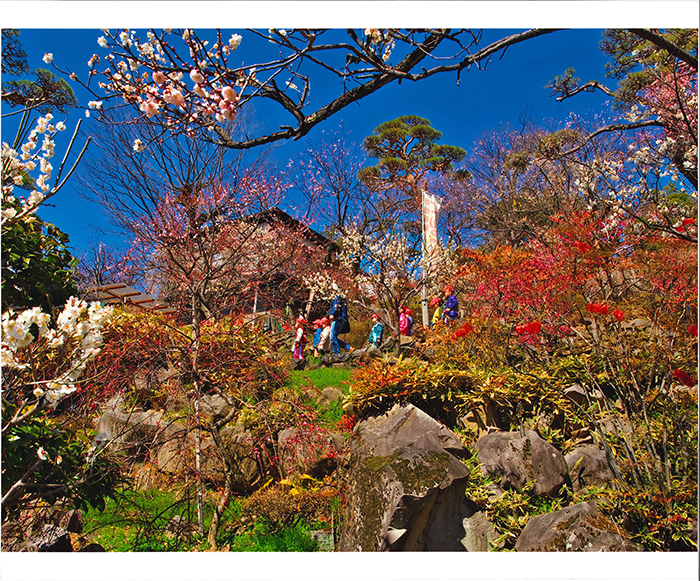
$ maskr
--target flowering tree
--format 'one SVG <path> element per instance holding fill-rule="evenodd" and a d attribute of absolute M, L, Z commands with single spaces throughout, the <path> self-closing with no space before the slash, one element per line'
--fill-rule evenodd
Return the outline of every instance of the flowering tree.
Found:
<path fill-rule="evenodd" d="M 96 287 L 114 283 L 135 284 L 135 274 L 127 263 L 126 253 L 118 248 L 99 242 L 91 244 L 88 250 L 78 256 L 79 262 L 76 277 L 81 291 L 86 292 Z"/>
<path fill-rule="evenodd" d="M 601 47 L 613 60 L 608 66 L 608 75 L 621 80 L 616 92 L 595 80 L 581 85 L 571 69 L 550 84 L 560 102 L 583 91 L 601 90 L 615 99 L 616 109 L 624 111 L 609 123 L 588 131 L 580 142 L 562 150 L 563 157 L 576 152 L 591 142 L 612 133 L 626 133 L 630 134 L 627 155 L 618 157 L 613 166 L 605 164 L 589 171 L 605 181 L 607 190 L 614 192 L 624 211 L 649 228 L 679 237 L 686 237 L 682 224 L 683 219 L 690 217 L 697 198 L 697 125 L 698 112 L 697 81 L 697 29 L 672 29 L 661 31 L 649 29 L 607 30 Z M 638 201 L 647 201 L 648 206 L 627 204 L 630 197 Z"/>
<path fill-rule="evenodd" d="M 17 515 L 18 508 L 30 506 L 39 499 L 54 501 L 61 498 L 71 498 L 78 506 L 87 502 L 95 506 L 103 506 L 103 495 L 109 494 L 115 482 L 114 471 L 105 459 L 95 463 L 95 444 L 91 449 L 89 442 L 77 440 L 51 419 L 50 412 L 55 409 L 61 400 L 75 391 L 87 366 L 99 353 L 102 343 L 101 330 L 112 311 L 95 303 L 90 305 L 73 297 L 67 302 L 63 311 L 57 316 L 55 329 L 49 328 L 50 316 L 37 307 L 17 314 L 5 312 L 2 318 L 2 374 L 3 384 L 2 427 L 3 461 L 2 496 L 3 520 Z"/>
<path fill-rule="evenodd" d="M 290 161 L 285 171 L 293 185 L 295 192 L 299 194 L 304 201 L 306 219 L 310 223 L 317 225 L 330 235 L 344 235 L 350 225 L 355 225 L 362 233 L 369 227 L 373 220 L 372 216 L 376 214 L 375 197 L 371 191 L 362 184 L 357 175 L 364 161 L 354 143 L 349 141 L 347 133 L 329 134 L 324 131 L 320 139 L 312 140 L 304 151 L 295 159 Z"/>
<path fill-rule="evenodd" d="M 481 47 L 482 31 L 441 29 L 424 30 L 374 29 L 357 30 L 273 29 L 266 32 L 249 30 L 245 39 L 239 34 L 228 35 L 219 30 L 207 35 L 190 29 L 147 31 L 145 39 L 128 29 L 116 32 L 105 31 L 97 43 L 109 53 L 91 57 L 88 82 L 83 82 L 89 89 L 94 76 L 105 95 L 106 107 L 117 106 L 116 101 L 122 101 L 166 130 L 199 134 L 225 147 L 243 149 L 305 135 L 314 127 L 345 107 L 393 82 L 418 81 L 443 73 L 459 73 L 472 67 L 484 68 L 494 56 L 508 47 L 553 31 L 535 29 L 507 36 Z M 237 139 L 229 134 L 224 123 L 233 119 L 246 104 L 259 98 L 277 104 L 293 125 L 283 122 L 279 129 Z M 315 111 L 309 112 L 312 79 L 317 77 L 338 83 L 337 95 L 324 105 L 313 104 Z M 257 55 L 247 64 L 239 63 L 235 53 L 242 42 L 254 44 Z M 272 45 L 276 52 L 268 58 L 263 54 Z"/>
<path fill-rule="evenodd" d="M 68 268 L 73 261 L 65 247 L 67 237 L 50 224 L 45 224 L 34 215 L 40 205 L 57 194 L 75 169 L 87 147 L 87 142 L 71 166 L 66 162 L 75 142 L 79 123 L 56 173 L 50 160 L 55 154 L 54 135 L 66 128 L 63 122 L 54 123 L 51 112 L 39 118 L 33 128 L 29 128 L 30 108 L 46 106 L 45 96 L 30 97 L 23 109 L 14 143 L 2 143 L 2 202 L 1 217 L 3 248 L 3 302 L 10 300 L 17 309 L 2 314 L 2 443 L 3 465 L 2 488 L 3 533 L 21 539 L 25 531 L 17 519 L 20 509 L 39 507 L 42 500 L 52 503 L 59 499 L 70 499 L 78 506 L 88 503 L 97 507 L 104 506 L 104 495 L 110 495 L 116 479 L 113 467 L 95 447 L 63 428 L 53 413 L 62 400 L 75 392 L 88 364 L 100 350 L 102 341 L 101 330 L 111 311 L 70 297 L 61 312 L 47 313 L 37 303 L 46 308 L 56 307 L 71 289 Z M 16 195 L 22 189 L 30 192 L 26 197 Z M 56 327 L 50 328 L 53 314 Z"/>

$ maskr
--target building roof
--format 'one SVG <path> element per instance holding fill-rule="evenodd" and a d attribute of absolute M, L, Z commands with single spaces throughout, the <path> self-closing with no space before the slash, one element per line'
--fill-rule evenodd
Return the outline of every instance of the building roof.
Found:
<path fill-rule="evenodd" d="M 89 300 L 98 301 L 107 304 L 130 304 L 138 307 L 144 310 L 149 310 L 164 313 L 176 313 L 175 308 L 157 301 L 152 297 L 130 286 L 123 283 L 112 283 L 114 284 L 101 285 L 88 290 L 86 295 Z"/>
<path fill-rule="evenodd" d="M 256 221 L 262 223 L 272 224 L 277 221 L 297 230 L 308 240 L 321 247 L 327 247 L 335 244 L 330 239 L 314 230 L 300 221 L 294 218 L 279 208 L 271 208 L 273 209 L 264 210 L 247 218 L 252 221 Z"/>

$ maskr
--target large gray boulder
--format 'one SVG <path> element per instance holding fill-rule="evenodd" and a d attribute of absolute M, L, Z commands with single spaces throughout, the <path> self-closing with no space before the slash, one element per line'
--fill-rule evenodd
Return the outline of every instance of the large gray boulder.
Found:
<path fill-rule="evenodd" d="M 608 464 L 605 452 L 596 445 L 587 445 L 575 449 L 565 456 L 574 492 L 578 492 L 583 488 L 587 486 L 600 486 L 610 482 L 615 478 Z"/>
<path fill-rule="evenodd" d="M 117 395 L 112 398 L 104 405 L 102 414 L 95 423 L 98 434 L 115 450 L 123 451 L 132 456 L 143 457 L 150 451 L 181 435 L 185 428 L 180 422 L 169 418 L 162 412 L 150 410 L 144 411 L 135 406 L 130 405 L 122 395 Z"/>
<path fill-rule="evenodd" d="M 491 546 L 497 539 L 497 534 L 494 526 L 488 519 L 485 511 L 479 511 L 469 517 L 463 519 L 463 526 L 465 534 L 461 541 L 462 544 L 468 552 L 485 552 L 490 550 Z"/>
<path fill-rule="evenodd" d="M 232 487 L 235 492 L 250 492 L 255 490 L 267 481 L 272 475 L 271 459 L 261 449 L 265 442 L 258 442 L 252 433 L 239 423 L 232 426 L 228 426 L 220 431 L 222 444 L 221 448 L 212 446 L 210 449 L 219 459 L 222 471 L 225 465 L 223 455 L 227 455 L 228 463 L 232 468 Z M 208 469 L 205 463 L 205 470 Z"/>
<path fill-rule="evenodd" d="M 204 419 L 212 423 L 216 422 L 225 418 L 235 409 L 220 395 L 216 394 L 205 394 L 200 397 L 199 405 L 200 413 Z"/>
<path fill-rule="evenodd" d="M 562 454 L 553 446 L 543 439 L 535 431 L 529 430 L 523 433 L 519 432 L 500 433 L 494 432 L 481 437 L 475 444 L 483 473 L 500 478 L 499 486 L 504 489 L 522 490 L 528 482 L 533 482 L 533 495 L 556 495 L 564 484 L 569 481 L 567 464 Z"/>
<path fill-rule="evenodd" d="M 636 551 L 640 548 L 630 541 L 618 527 L 588 503 L 580 503 L 555 512 L 530 518 L 515 544 L 515 550 L 523 552 L 565 552 Z"/>
<path fill-rule="evenodd" d="M 257 489 L 270 475 L 269 462 L 266 462 L 263 453 L 258 459 L 255 453 L 256 443 L 253 434 L 240 425 L 224 427 L 220 432 L 221 447 L 211 436 L 206 436 L 206 432 L 202 432 L 200 464 L 199 472 L 203 479 L 217 486 L 223 486 L 226 482 L 228 466 L 232 468 L 232 488 L 234 492 L 247 493 Z M 155 458 L 155 462 L 159 471 L 175 475 L 196 474 L 195 445 L 194 433 L 182 431 L 152 451 L 151 456 Z"/>
<path fill-rule="evenodd" d="M 355 428 L 357 438 L 353 441 L 349 458 L 340 471 L 340 477 L 346 488 L 347 503 L 338 548 L 343 551 L 466 551 L 462 540 L 465 536 L 464 520 L 477 512 L 476 506 L 467 499 L 465 494 L 469 473 L 458 457 L 469 454 L 457 436 L 416 407 L 395 405 L 386 415 L 361 421 Z"/>

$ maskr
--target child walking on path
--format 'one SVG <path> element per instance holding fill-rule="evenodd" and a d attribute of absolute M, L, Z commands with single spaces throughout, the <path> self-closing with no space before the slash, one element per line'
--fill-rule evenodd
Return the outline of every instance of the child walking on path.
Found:
<path fill-rule="evenodd" d="M 329 352 L 331 349 L 331 324 L 329 318 L 323 317 L 320 321 L 322 327 L 320 337 L 314 353 L 315 356 L 325 353 Z"/>
<path fill-rule="evenodd" d="M 312 347 L 314 352 L 314 356 L 318 356 L 318 346 L 321 336 L 323 329 L 322 319 L 315 319 L 313 323 L 315 330 L 313 342 L 313 346 Z"/>
<path fill-rule="evenodd" d="M 373 322 L 374 323 L 369 335 L 368 342 L 372 345 L 378 348 L 380 347 L 382 341 L 383 331 L 383 326 L 377 313 L 373 313 L 371 317 Z"/>
<path fill-rule="evenodd" d="M 413 327 L 412 310 L 405 306 L 401 307 L 399 318 L 399 329 L 400 335 L 407 336 L 411 336 L 413 333 Z"/>
<path fill-rule="evenodd" d="M 295 323 L 296 333 L 292 349 L 293 353 L 293 357 L 296 362 L 304 359 L 304 346 L 307 341 L 304 326 L 307 322 L 300 316 Z"/>

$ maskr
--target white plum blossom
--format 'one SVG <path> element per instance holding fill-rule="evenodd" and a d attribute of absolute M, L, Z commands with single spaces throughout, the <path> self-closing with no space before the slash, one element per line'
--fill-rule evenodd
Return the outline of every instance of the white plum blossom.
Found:
<path fill-rule="evenodd" d="M 49 329 L 50 316 L 37 307 L 25 310 L 17 314 L 7 312 L 2 315 L 2 366 L 22 371 L 30 367 L 21 360 L 39 361 L 50 358 L 56 361 L 58 350 L 62 353 L 67 364 L 59 366 L 61 370 L 55 378 L 36 387 L 33 391 L 35 397 L 42 400 L 49 408 L 53 408 L 60 400 L 77 390 L 75 384 L 84 372 L 88 363 L 98 355 L 103 343 L 102 330 L 112 313 L 111 307 L 104 307 L 97 303 L 88 304 L 84 301 L 71 297 L 57 318 L 55 329 Z M 37 330 L 37 337 L 31 331 L 34 325 Z"/>
<path fill-rule="evenodd" d="M 224 99 L 228 101 L 234 102 L 238 100 L 239 97 L 237 93 L 233 88 L 229 86 L 223 87 L 221 92 Z"/>
<path fill-rule="evenodd" d="M 233 34 L 229 40 L 229 44 L 228 45 L 231 50 L 236 50 L 240 44 L 242 40 L 242 39 L 241 35 L 237 34 Z"/>
<path fill-rule="evenodd" d="M 53 54 L 51 53 L 45 53 L 43 57 L 42 58 L 43 62 L 44 62 L 47 64 L 51 63 L 53 60 Z"/>
<path fill-rule="evenodd" d="M 139 139 L 138 138 L 134 140 L 133 145 L 133 151 L 137 152 L 142 152 L 144 148 L 143 142 Z"/>

